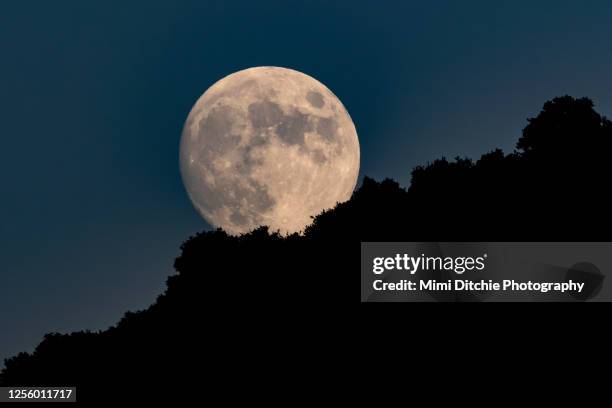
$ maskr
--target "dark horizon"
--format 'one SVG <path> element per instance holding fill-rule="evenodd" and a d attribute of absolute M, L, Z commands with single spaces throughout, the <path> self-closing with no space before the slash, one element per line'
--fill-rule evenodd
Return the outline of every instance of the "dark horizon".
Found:
<path fill-rule="evenodd" d="M 0 385 L 17 387 L 68 384 L 77 388 L 80 402 L 128 400 L 181 400 L 201 397 L 202 373 L 213 373 L 213 390 L 236 390 L 236 382 L 256 385 L 263 366 L 279 374 L 274 384 L 296 383 L 294 374 L 307 366 L 336 365 L 346 368 L 355 363 L 355 353 L 346 346 L 355 343 L 358 349 L 377 342 L 381 320 L 392 322 L 404 329 L 406 338 L 419 329 L 435 338 L 433 326 L 445 333 L 461 331 L 465 319 L 444 311 L 450 323 L 434 313 L 393 307 L 388 311 L 366 307 L 364 302 L 612 302 L 612 291 L 607 278 L 611 267 L 609 234 L 612 224 L 609 194 L 602 179 L 610 173 L 609 152 L 612 148 L 612 122 L 600 116 L 589 99 L 561 96 L 545 103 L 541 112 L 531 120 L 517 143 L 517 151 L 506 155 L 499 149 L 475 159 L 437 160 L 412 172 L 412 186 L 406 191 L 390 178 L 378 183 L 368 177 L 350 199 L 318 215 L 302 234 L 282 235 L 263 226 L 235 237 L 220 229 L 199 233 L 184 242 L 173 266 L 177 273 L 167 279 L 166 288 L 148 309 L 127 313 L 110 329 L 95 333 L 86 331 L 46 335 L 33 353 L 21 353 L 6 361 L 6 368 L 0 372 Z M 529 311 L 530 318 L 517 318 L 525 333 L 532 333 L 529 323 L 548 332 L 552 326 L 568 332 L 568 313 L 551 313 L 546 307 L 540 316 L 535 308 Z M 357 258 L 360 262 L 361 308 L 352 289 L 357 280 Z M 602 317 L 581 313 L 582 325 L 587 318 L 600 323 Z M 311 393 L 321 389 L 304 382 L 303 387 Z M 507 323 L 496 308 L 497 321 Z M 428 321 L 429 326 L 420 326 L 414 320 Z M 334 368 L 330 385 L 338 380 Z M 263 383 L 270 385 L 270 377 L 265 373 Z M 267 400 L 275 391 L 263 391 Z"/>

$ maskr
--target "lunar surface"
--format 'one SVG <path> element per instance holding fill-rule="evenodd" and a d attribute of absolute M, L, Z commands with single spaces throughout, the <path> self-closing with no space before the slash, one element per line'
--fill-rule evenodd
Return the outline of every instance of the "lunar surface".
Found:
<path fill-rule="evenodd" d="M 271 231 L 279 231 L 284 234 L 303 231 L 317 214 L 349 199 L 355 187 L 358 175 L 360 159 L 359 143 L 355 127 L 347 111 L 337 97 L 325 86 L 313 78 L 297 71 L 275 67 L 256 67 L 237 72 L 218 81 L 203 94 L 192 109 L 185 123 L 180 144 L 180 165 L 183 180 L 191 201 L 202 216 L 213 226 L 220 227 L 232 234 L 241 234 L 263 225 L 269 226 Z"/>

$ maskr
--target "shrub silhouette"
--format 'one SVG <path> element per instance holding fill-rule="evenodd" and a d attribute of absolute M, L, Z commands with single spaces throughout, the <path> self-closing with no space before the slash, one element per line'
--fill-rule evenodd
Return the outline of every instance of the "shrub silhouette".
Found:
<path fill-rule="evenodd" d="M 406 190 L 390 179 L 378 182 L 366 177 L 351 199 L 317 216 L 301 235 L 282 236 L 263 227 L 237 238 L 220 230 L 204 232 L 189 238 L 181 247 L 181 253 L 174 263 L 177 274 L 168 278 L 166 290 L 148 310 L 126 313 L 116 326 L 104 331 L 47 335 L 32 354 L 22 353 L 7 360 L 0 381 L 4 385 L 77 385 L 80 400 L 118 399 L 117 393 L 124 397 L 145 397 L 144 390 L 155 390 L 154 398 L 173 395 L 192 384 L 196 393 L 207 374 L 223 379 L 260 377 L 270 358 L 270 346 L 278 345 L 277 351 L 291 348 L 294 337 L 312 345 L 322 342 L 320 332 L 342 330 L 343 316 L 336 311 L 357 300 L 360 241 L 593 241 L 609 239 L 608 159 L 612 140 L 612 123 L 595 112 L 592 101 L 565 96 L 546 103 L 540 115 L 529 120 L 515 152 L 506 155 L 499 149 L 484 155 L 479 160 L 443 158 L 413 170 L 411 186 Z M 291 352 L 291 364 L 309 360 L 314 352 L 309 346 Z M 340 306 L 326 309 L 315 319 L 312 313 L 318 304 Z M 330 342 L 329 348 L 341 350 L 345 345 Z M 115 383 L 113 395 L 100 393 Z M 282 312 L 291 308 L 291 315 Z"/>

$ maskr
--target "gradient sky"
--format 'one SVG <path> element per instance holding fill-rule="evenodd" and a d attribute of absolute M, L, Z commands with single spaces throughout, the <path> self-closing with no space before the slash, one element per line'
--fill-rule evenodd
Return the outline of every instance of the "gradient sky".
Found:
<path fill-rule="evenodd" d="M 546 99 L 565 94 L 593 97 L 599 111 L 612 117 L 612 3 L 605 1 L 447 1 L 231 1 L 42 1 L 3 3 L 0 19 L 0 135 L 2 141 L 0 231 L 0 358 L 33 349 L 45 332 L 108 328 L 126 311 L 146 308 L 162 291 L 181 243 L 191 234 L 208 227 L 192 207 L 183 189 L 178 168 L 178 144 L 183 123 L 194 102 L 213 82 L 237 70 L 260 65 L 284 66 L 304 72 L 326 84 L 344 103 L 356 124 L 362 148 L 362 173 L 376 178 L 393 177 L 408 186 L 411 167 L 444 155 L 476 157 L 497 147 L 511 152 L 527 117 L 536 115 Z"/>

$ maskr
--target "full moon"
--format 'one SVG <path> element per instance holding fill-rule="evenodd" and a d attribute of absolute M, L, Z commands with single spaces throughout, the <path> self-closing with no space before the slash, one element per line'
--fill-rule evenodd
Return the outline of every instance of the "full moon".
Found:
<path fill-rule="evenodd" d="M 185 123 L 180 142 L 180 165 L 183 181 L 189 196 L 198 212 L 213 226 L 220 227 L 231 234 L 242 234 L 263 225 L 285 234 L 303 231 L 317 214 L 349 199 L 356 185 L 359 170 L 360 152 L 356 129 L 348 113 L 338 98 L 324 85 L 310 76 L 294 70 L 276 67 L 256 67 L 234 73 L 216 82 L 201 96 L 192 109 Z"/>

